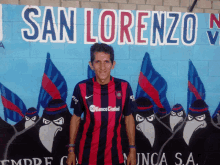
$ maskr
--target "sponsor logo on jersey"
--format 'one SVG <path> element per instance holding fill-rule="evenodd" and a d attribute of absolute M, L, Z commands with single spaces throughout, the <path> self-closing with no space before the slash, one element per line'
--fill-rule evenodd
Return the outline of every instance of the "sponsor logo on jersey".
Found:
<path fill-rule="evenodd" d="M 72 96 L 72 98 L 76 105 L 78 102 L 78 101 L 75 96 Z"/>
<path fill-rule="evenodd" d="M 105 108 L 101 108 L 97 106 L 93 105 L 90 105 L 89 110 L 92 112 L 108 111 L 120 111 L 120 106 L 116 107 L 109 106 Z"/>
<path fill-rule="evenodd" d="M 93 96 L 94 95 L 89 95 L 91 96 L 85 96 L 85 99 L 87 99 Z"/>

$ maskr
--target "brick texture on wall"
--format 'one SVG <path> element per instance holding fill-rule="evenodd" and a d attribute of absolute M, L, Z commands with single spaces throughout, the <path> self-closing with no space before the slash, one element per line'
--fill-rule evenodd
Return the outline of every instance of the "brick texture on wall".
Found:
<path fill-rule="evenodd" d="M 144 10 L 155 11 L 153 10 L 160 11 L 167 11 L 188 12 L 189 8 L 192 4 L 194 0 L 0 0 L 1 5 L 2 4 L 9 4 L 28 5 L 49 6 L 75 7 L 76 8 L 89 8 L 108 9 L 112 9 L 133 10 Z M 195 6 L 193 11 L 191 12 L 198 13 L 220 13 L 220 0 L 198 0 L 197 4 Z"/>

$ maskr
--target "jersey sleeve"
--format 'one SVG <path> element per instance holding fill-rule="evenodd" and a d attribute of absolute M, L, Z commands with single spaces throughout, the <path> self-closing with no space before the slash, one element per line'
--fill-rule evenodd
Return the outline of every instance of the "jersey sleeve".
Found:
<path fill-rule="evenodd" d="M 84 110 L 84 106 L 83 101 L 80 90 L 79 85 L 77 84 L 74 89 L 71 101 L 71 106 L 69 107 L 74 108 L 74 114 L 79 117 L 81 117 L 81 113 L 82 114 Z"/>
<path fill-rule="evenodd" d="M 124 116 L 127 116 L 135 112 L 137 108 L 135 100 L 130 84 L 128 83 L 127 89 L 126 92 L 126 96 L 124 108 L 123 112 Z"/>

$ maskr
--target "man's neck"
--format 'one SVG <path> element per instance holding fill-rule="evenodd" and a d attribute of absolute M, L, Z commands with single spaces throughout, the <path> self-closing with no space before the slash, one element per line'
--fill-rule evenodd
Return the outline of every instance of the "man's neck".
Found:
<path fill-rule="evenodd" d="M 108 78 L 103 80 L 99 79 L 96 77 L 96 81 L 101 85 L 105 85 L 109 83 L 110 81 L 110 75 Z"/>

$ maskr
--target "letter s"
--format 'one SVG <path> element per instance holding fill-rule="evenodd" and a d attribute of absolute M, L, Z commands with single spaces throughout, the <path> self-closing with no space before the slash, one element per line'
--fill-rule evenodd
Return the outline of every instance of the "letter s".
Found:
<path fill-rule="evenodd" d="M 175 165 L 183 165 L 182 164 L 182 159 L 177 156 L 179 155 L 183 155 L 180 153 L 176 153 L 175 156 L 178 160 L 179 158 L 180 163 L 179 161 L 179 164 L 177 164 L 175 161 Z"/>
<path fill-rule="evenodd" d="M 30 32 L 30 29 L 26 29 L 22 28 L 21 30 L 22 38 L 26 41 L 37 42 L 35 41 L 39 40 L 39 32 L 40 28 L 38 23 L 32 18 L 35 17 L 40 17 L 41 15 L 41 10 L 36 6 L 32 6 L 31 9 L 29 5 L 25 6 L 22 12 L 22 17 L 25 23 L 30 26 L 31 30 Z"/>

